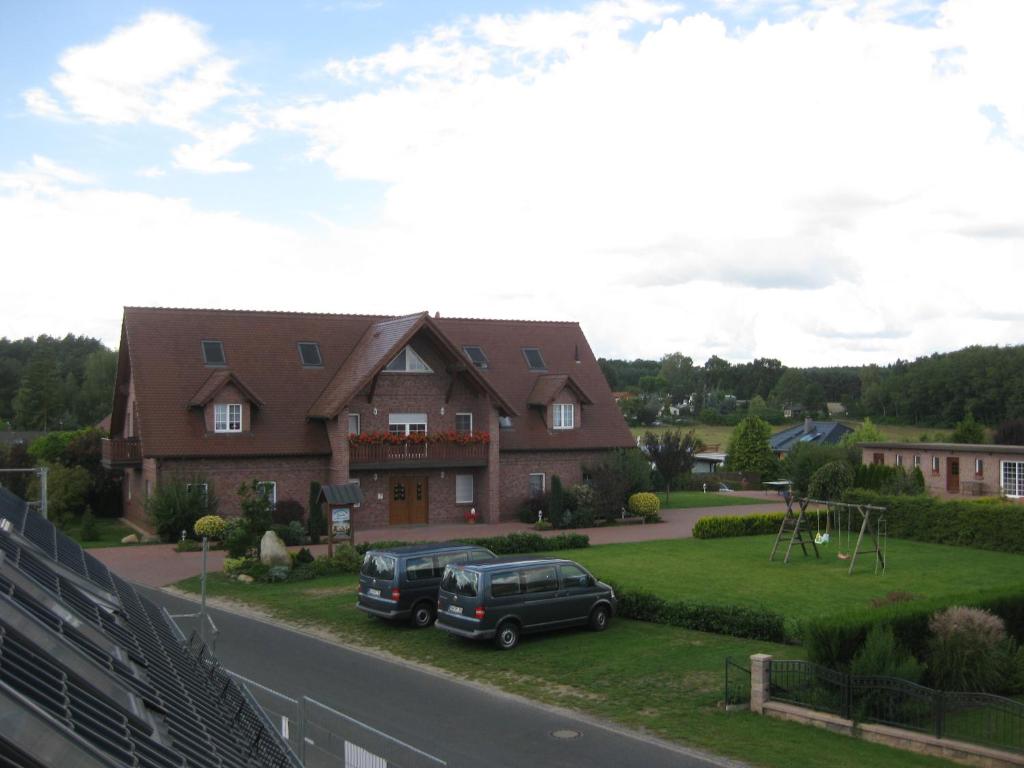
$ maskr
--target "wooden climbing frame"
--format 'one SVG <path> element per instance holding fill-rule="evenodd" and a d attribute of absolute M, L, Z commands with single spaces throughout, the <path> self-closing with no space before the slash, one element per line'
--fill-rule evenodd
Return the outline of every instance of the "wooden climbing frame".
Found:
<path fill-rule="evenodd" d="M 886 568 L 885 553 L 879 543 L 879 537 L 871 515 L 882 519 L 887 508 L 864 504 L 853 504 L 804 498 L 797 500 L 787 493 L 785 499 L 787 506 L 778 534 L 773 545 L 769 560 L 773 561 L 781 542 L 788 541 L 784 562 L 788 564 L 794 543 L 799 544 L 805 556 L 809 555 L 805 544 L 810 543 L 814 550 L 816 557 L 820 557 L 817 547 L 807 528 L 805 509 L 811 504 L 825 505 L 830 510 L 844 507 L 851 516 L 855 511 L 862 515 L 857 542 L 851 554 L 848 575 L 853 575 L 858 555 L 870 553 L 874 554 L 876 574 L 880 568 L 884 572 Z M 869 536 L 872 546 L 864 549 L 865 536 Z M 798 502 L 799 512 L 795 513 L 793 509 L 793 501 Z M 802 532 L 806 528 L 809 538 L 805 542 Z"/>

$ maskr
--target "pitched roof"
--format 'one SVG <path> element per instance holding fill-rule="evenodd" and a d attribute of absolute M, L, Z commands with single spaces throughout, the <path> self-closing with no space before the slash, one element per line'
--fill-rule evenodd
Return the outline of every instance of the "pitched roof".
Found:
<path fill-rule="evenodd" d="M 488 394 L 501 412 L 513 417 L 512 428 L 500 431 L 501 450 L 590 449 L 633 446 L 634 442 L 578 323 L 558 322 L 433 318 L 424 312 L 398 317 L 261 312 L 257 311 L 125 308 L 112 429 L 118 435 L 122 427 L 124 406 L 132 376 L 139 408 L 138 428 L 145 457 L 330 454 L 327 432 L 317 419 L 335 417 L 416 334 L 424 334 L 453 361 L 452 368 Z M 210 389 L 227 383 L 227 377 L 261 397 L 258 428 L 242 435 L 208 434 L 201 414 L 187 409 L 209 395 Z M 525 347 L 540 348 L 548 369 L 544 379 L 574 387 L 583 405 L 579 429 L 550 431 L 540 414 L 527 406 L 539 376 L 528 367 L 521 350 Z M 222 341 L 227 369 L 205 366 L 200 343 L 204 340 Z M 318 368 L 303 367 L 297 348 L 298 341 L 318 341 L 324 365 Z M 463 346 L 482 346 L 489 362 L 486 370 L 475 367 L 463 353 Z"/>
<path fill-rule="evenodd" d="M 222 369 L 214 372 L 194 395 L 189 403 L 189 407 L 203 407 L 208 403 L 226 386 L 230 384 L 240 391 L 249 402 L 258 407 L 262 406 L 263 402 L 231 371 Z"/>
<path fill-rule="evenodd" d="M 808 419 L 805 422 L 783 430 L 771 436 L 769 443 L 774 452 L 788 452 L 798 444 L 813 442 L 819 444 L 835 445 L 839 443 L 843 436 L 853 430 L 841 422 L 831 421 L 816 421 Z"/>
<path fill-rule="evenodd" d="M 884 442 L 867 442 L 858 444 L 861 448 L 870 449 L 911 449 L 923 451 L 935 451 L 973 453 L 1002 454 L 1024 454 L 1024 446 L 1018 445 L 983 444 L 972 444 L 931 442 L 927 443 L 917 442 Z"/>
<path fill-rule="evenodd" d="M 545 407 L 553 402 L 567 386 L 574 391 L 582 404 L 592 405 L 593 401 L 571 376 L 566 374 L 544 374 L 537 377 L 534 385 L 527 399 L 528 405 Z"/>

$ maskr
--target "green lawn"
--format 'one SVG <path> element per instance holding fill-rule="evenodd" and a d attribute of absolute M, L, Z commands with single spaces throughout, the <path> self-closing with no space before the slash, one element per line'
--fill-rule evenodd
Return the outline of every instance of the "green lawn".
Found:
<path fill-rule="evenodd" d="M 60 530 L 79 543 L 84 548 L 92 548 L 120 546 L 122 538 L 136 532 L 131 528 L 125 525 L 117 519 L 105 518 L 96 518 L 97 538 L 89 541 L 81 541 L 81 524 L 77 521 Z"/>
<path fill-rule="evenodd" d="M 685 509 L 703 507 L 714 507 L 739 506 L 768 503 L 779 500 L 777 496 L 766 496 L 762 499 L 755 499 L 728 493 L 693 491 L 672 491 L 667 504 L 665 500 L 665 492 L 657 493 L 664 509 Z M 736 514 L 744 514 L 741 510 Z"/>
<path fill-rule="evenodd" d="M 1024 557 L 1019 555 L 891 539 L 887 542 L 888 569 L 877 576 L 873 574 L 873 558 L 862 554 L 852 577 L 846 574 L 850 562 L 837 559 L 838 544 L 819 547 L 823 559 L 805 558 L 796 547 L 789 564 L 783 564 L 784 544 L 774 563 L 768 560 L 774 535 L 706 540 L 686 539 L 595 546 L 567 553 L 604 580 L 612 580 L 623 587 L 649 591 L 667 599 L 684 599 L 709 603 L 767 607 L 795 621 L 851 608 L 870 606 L 872 598 L 901 590 L 924 599 L 1024 584 Z"/>
<path fill-rule="evenodd" d="M 209 580 L 209 594 L 250 603 L 285 621 L 329 630 L 343 641 L 376 648 L 546 703 L 568 707 L 741 760 L 764 766 L 822 765 L 846 768 L 950 765 L 942 761 L 898 751 L 831 733 L 741 712 L 726 713 L 715 706 L 723 697 L 724 660 L 729 655 L 745 666 L 750 653 L 767 652 L 782 658 L 801 658 L 801 648 L 700 633 L 678 628 L 617 619 L 604 634 L 579 629 L 526 638 L 513 652 L 498 652 L 488 643 L 471 643 L 435 630 L 417 630 L 372 619 L 354 608 L 356 576 L 340 576 L 289 584 L 241 584 L 214 573 Z M 610 545 L 589 553 L 614 563 L 613 546 L 630 547 L 634 545 Z M 183 589 L 198 591 L 198 577 L 179 583 Z M 570 555 L 584 561 L 579 549 Z"/>
<path fill-rule="evenodd" d="M 697 437 L 710 446 L 719 446 L 720 451 L 725 451 L 734 427 L 698 424 L 694 426 L 676 427 L 671 426 L 655 427 L 631 427 L 634 436 L 641 436 L 648 431 L 659 433 L 673 429 L 679 429 L 685 432 L 693 429 Z M 884 439 L 888 441 L 907 442 L 918 442 L 923 434 L 927 434 L 930 441 L 940 442 L 948 439 L 951 430 L 946 430 L 910 425 L 877 425 L 882 433 Z M 772 426 L 771 430 L 773 434 L 802 422 L 802 420 L 778 426 Z M 863 422 L 858 420 L 842 419 L 842 423 L 855 429 Z"/>

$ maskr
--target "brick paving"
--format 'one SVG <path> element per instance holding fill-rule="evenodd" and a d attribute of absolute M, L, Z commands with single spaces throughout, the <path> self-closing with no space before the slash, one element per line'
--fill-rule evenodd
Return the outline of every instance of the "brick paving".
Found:
<path fill-rule="evenodd" d="M 202 552 L 177 553 L 170 543 L 93 549 L 89 551 L 122 577 L 147 586 L 160 587 L 201 573 Z M 694 523 L 700 518 L 707 516 L 758 514 L 783 511 L 785 507 L 780 498 L 755 492 L 745 492 L 738 495 L 765 500 L 763 504 L 752 505 L 661 510 L 662 523 L 644 525 L 638 524 L 580 530 L 588 536 L 592 544 L 603 544 L 684 538 L 691 537 Z M 531 527 L 518 521 L 494 524 L 447 524 L 428 526 L 396 526 L 355 531 L 356 542 L 388 540 L 411 541 L 441 541 L 466 537 L 484 537 L 502 535 L 518 531 L 532 531 Z M 218 572 L 223 567 L 224 551 L 209 552 L 208 569 Z M 309 547 L 315 556 L 326 553 L 326 544 Z M 550 531 L 542 535 L 554 535 L 562 531 Z"/>

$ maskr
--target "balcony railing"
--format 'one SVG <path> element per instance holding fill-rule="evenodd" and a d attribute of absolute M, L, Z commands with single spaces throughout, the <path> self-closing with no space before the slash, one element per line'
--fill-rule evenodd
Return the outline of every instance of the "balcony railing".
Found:
<path fill-rule="evenodd" d="M 101 442 L 101 458 L 103 466 L 108 469 L 119 468 L 141 467 L 142 461 L 141 441 L 137 438 L 104 438 Z"/>
<path fill-rule="evenodd" d="M 474 443 L 463 445 L 445 442 L 415 444 L 356 444 L 350 446 L 350 467 L 364 469 L 414 467 L 485 466 L 488 460 L 488 443 Z"/>

